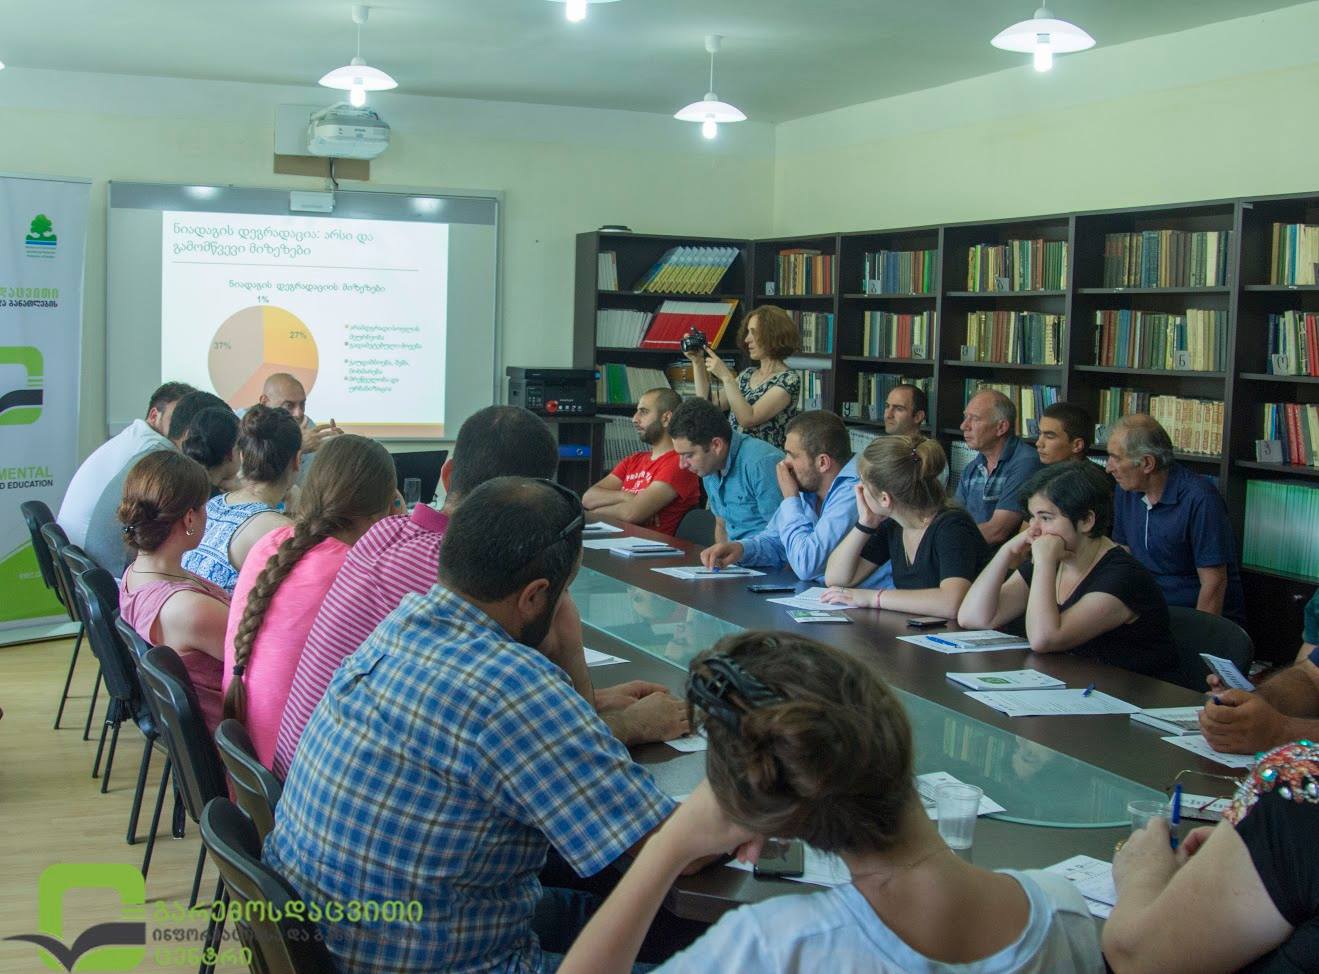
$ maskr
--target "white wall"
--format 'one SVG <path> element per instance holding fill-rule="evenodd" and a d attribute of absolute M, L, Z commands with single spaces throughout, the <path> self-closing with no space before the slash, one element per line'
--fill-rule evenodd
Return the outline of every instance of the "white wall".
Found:
<path fill-rule="evenodd" d="M 998 73 L 783 123 L 776 127 L 774 232 L 779 235 L 886 228 L 1159 203 L 1319 190 L 1319 128 L 1309 123 L 1319 87 L 1319 2 L 1058 58 L 1052 73 L 1036 74 L 1025 56 L 1004 53 L 1004 62 L 1016 66 Z"/>
<path fill-rule="evenodd" d="M 769 124 L 726 126 L 714 144 L 701 138 L 697 127 L 649 114 L 393 95 L 377 96 L 373 103 L 395 129 L 390 150 L 373 164 L 370 184 L 343 182 L 344 187 L 497 189 L 505 193 L 502 333 L 504 361 L 509 364 L 569 365 L 575 233 L 618 222 L 649 233 L 768 235 L 772 222 L 773 134 Z M 322 188 L 323 181 L 272 174 L 275 106 L 330 102 L 326 89 L 83 74 L 9 68 L 0 77 L 0 171 L 90 178 L 94 180 L 87 263 L 79 447 L 84 456 L 105 436 L 105 189 L 107 180 L 210 183 L 262 187 Z"/>

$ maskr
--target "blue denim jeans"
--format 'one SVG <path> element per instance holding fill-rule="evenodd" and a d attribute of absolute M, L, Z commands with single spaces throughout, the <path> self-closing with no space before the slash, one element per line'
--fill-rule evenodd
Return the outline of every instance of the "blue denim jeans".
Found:
<path fill-rule="evenodd" d="M 565 954 L 602 902 L 599 897 L 583 891 L 553 887 L 545 887 L 532 922 L 532 928 L 538 938 L 544 954 L 544 974 L 555 974 Z M 636 963 L 632 969 L 635 974 L 644 974 L 654 969 L 655 965 Z"/>

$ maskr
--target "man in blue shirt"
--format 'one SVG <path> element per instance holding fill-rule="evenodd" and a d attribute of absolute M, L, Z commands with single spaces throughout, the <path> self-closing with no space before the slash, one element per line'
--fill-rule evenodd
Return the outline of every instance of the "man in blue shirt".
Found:
<path fill-rule="evenodd" d="M 776 469 L 784 454 L 764 441 L 732 430 L 726 415 L 710 402 L 702 399 L 686 399 L 674 410 L 669 425 L 669 433 L 682 468 L 701 476 L 710 509 L 716 516 L 716 541 L 741 540 L 764 530 L 783 498 Z"/>
<path fill-rule="evenodd" d="M 532 922 L 566 897 L 543 894 L 537 877 L 551 845 L 580 876 L 594 875 L 640 842 L 676 807 L 614 737 L 591 704 L 592 689 L 583 654 L 580 616 L 566 591 L 579 565 L 584 513 L 576 496 L 549 482 L 503 476 L 476 487 L 453 513 L 440 554 L 439 583 L 427 593 L 408 594 L 365 643 L 341 665 L 308 724 L 292 763 L 263 859 L 286 877 L 306 902 L 420 903 L 419 917 L 324 924 L 321 928 L 341 970 L 373 974 L 541 972 L 543 952 Z"/>
<path fill-rule="evenodd" d="M 982 389 L 966 404 L 960 429 L 968 446 L 977 451 L 977 455 L 963 470 L 955 491 L 955 500 L 970 513 L 988 543 L 997 546 L 1017 532 L 1027 513 L 1019 496 L 1021 488 L 1041 466 L 1037 452 L 1025 445 L 1015 434 L 1017 411 L 1013 402 L 1002 393 L 992 389 Z"/>
<path fill-rule="evenodd" d="M 1169 605 L 1191 607 L 1244 624 L 1244 596 L 1237 565 L 1236 546 L 1225 503 L 1211 482 L 1173 461 L 1173 444 L 1165 429 L 1148 414 L 1132 414 L 1119 420 L 1109 432 L 1107 469 L 1117 482 L 1112 540 L 1126 547 L 1155 576 Z"/>
<path fill-rule="evenodd" d="M 734 563 L 777 568 L 786 562 L 799 579 L 822 583 L 828 557 L 856 521 L 856 490 L 859 480 L 847 430 L 840 418 L 828 411 L 816 410 L 800 413 L 790 421 L 786 429 L 785 458 L 777 465 L 776 475 L 783 498 L 764 531 L 739 541 L 719 542 L 701 552 L 702 563 L 707 567 L 725 567 Z"/>

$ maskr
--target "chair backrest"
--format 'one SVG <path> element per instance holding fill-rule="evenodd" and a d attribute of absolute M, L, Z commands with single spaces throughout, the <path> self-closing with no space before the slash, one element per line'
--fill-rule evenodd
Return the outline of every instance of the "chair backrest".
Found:
<path fill-rule="evenodd" d="M 282 792 L 282 785 L 272 771 L 261 764 L 256 755 L 250 736 L 241 722 L 226 718 L 215 730 L 215 741 L 222 760 L 229 774 L 238 804 L 253 822 L 262 842 L 273 828 L 275 808 Z"/>
<path fill-rule="evenodd" d="M 131 717 L 149 738 L 156 735 L 155 723 L 146 705 L 143 691 L 138 675 L 136 661 L 116 632 L 115 623 L 118 616 L 118 588 L 112 576 L 102 568 L 93 566 L 79 571 L 74 578 L 74 588 L 90 646 L 100 665 L 107 691 L 119 706 L 122 717 Z M 64 555 L 79 554 L 74 545 L 65 547 Z M 76 557 L 67 559 L 72 564 L 76 562 Z"/>
<path fill-rule="evenodd" d="M 236 916 L 239 940 L 252 951 L 251 970 L 275 974 L 298 974 L 331 972 L 337 969 L 336 961 L 326 946 L 319 925 L 303 917 L 285 916 L 285 905 L 302 898 L 284 878 L 260 860 L 261 840 L 255 827 L 240 808 L 226 798 L 218 796 L 206 805 L 199 823 L 203 841 L 213 856 L 232 903 L 241 906 L 230 913 Z M 249 903 L 260 904 L 265 908 L 240 908 Z"/>
<path fill-rule="evenodd" d="M 207 802 L 216 797 L 226 795 L 224 770 L 210 733 L 203 720 L 194 687 L 185 666 L 176 652 L 168 646 L 154 646 L 139 660 L 139 671 L 144 691 L 150 698 L 150 707 L 159 724 L 159 732 L 173 765 L 176 781 L 190 817 L 196 822 Z"/>
<path fill-rule="evenodd" d="M 1207 653 L 1232 660 L 1243 673 L 1248 673 L 1253 656 L 1253 642 L 1248 634 L 1232 620 L 1187 607 L 1169 606 L 1169 614 L 1178 664 L 1177 683 L 1189 689 L 1204 691 L 1209 670 L 1198 654 Z"/>
<path fill-rule="evenodd" d="M 694 508 L 686 513 L 680 521 L 675 533 L 676 537 L 689 542 L 708 546 L 714 543 L 715 537 L 715 516 L 710 510 L 703 508 Z"/>
<path fill-rule="evenodd" d="M 51 560 L 52 571 L 56 580 L 58 593 L 73 621 L 82 622 L 73 593 L 72 578 L 69 569 L 62 556 L 63 549 L 70 544 L 67 535 L 57 523 L 51 521 L 41 526 L 39 531 Z"/>
<path fill-rule="evenodd" d="M 43 525 L 56 522 L 47 504 L 40 501 L 25 501 L 19 506 L 29 532 L 33 549 L 43 581 L 47 588 L 53 591 L 63 604 L 63 595 L 56 577 L 50 550 L 40 531 Z"/>
<path fill-rule="evenodd" d="M 142 637 L 132 625 L 121 615 L 115 619 L 115 627 L 124 644 L 130 651 L 135 660 L 140 660 L 151 647 L 150 643 Z"/>

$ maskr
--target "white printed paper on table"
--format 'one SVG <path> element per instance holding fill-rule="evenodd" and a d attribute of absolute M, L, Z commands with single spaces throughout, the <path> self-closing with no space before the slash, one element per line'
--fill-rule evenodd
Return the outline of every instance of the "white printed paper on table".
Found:
<path fill-rule="evenodd" d="M 708 750 L 708 739 L 702 734 L 690 734 L 685 736 L 666 741 L 669 746 L 684 753 L 693 753 Z"/>
<path fill-rule="evenodd" d="M 942 653 L 951 654 L 1029 649 L 1029 642 L 1019 637 L 993 630 L 946 632 L 938 634 L 898 636 L 899 640 Z"/>
<path fill-rule="evenodd" d="M 789 608 L 806 609 L 818 611 L 841 611 L 854 607 L 845 604 L 827 603 L 820 601 L 821 596 L 830 590 L 826 587 L 816 586 L 791 596 L 768 599 L 770 603 L 782 605 Z"/>
<path fill-rule="evenodd" d="M 1126 714 L 1137 712 L 1139 708 L 1119 699 L 1098 691 L 1091 691 L 1088 696 L 1083 689 L 1044 689 L 1001 692 L 966 692 L 967 696 L 1011 717 L 1034 716 L 1059 716 Z"/>
<path fill-rule="evenodd" d="M 666 542 L 636 537 L 627 537 L 623 538 L 594 538 L 583 541 L 583 548 L 594 550 L 605 550 L 626 551 L 639 548 L 653 548 L 667 544 Z"/>
<path fill-rule="evenodd" d="M 593 536 L 623 533 L 623 528 L 601 521 L 586 523 L 582 528 L 584 536 Z"/>
<path fill-rule="evenodd" d="M 946 772 L 932 772 L 916 776 L 917 791 L 928 817 L 933 821 L 938 821 L 938 814 L 935 793 L 936 788 L 943 784 L 962 784 L 961 780 Z M 1004 812 L 1005 808 L 995 801 L 982 793 L 980 800 L 977 816 L 981 816 Z"/>
<path fill-rule="evenodd" d="M 1163 740 L 1203 757 L 1232 768 L 1246 769 L 1253 767 L 1256 762 L 1256 756 L 1218 752 L 1210 746 L 1202 734 L 1166 735 Z"/>
<path fill-rule="evenodd" d="M 627 662 L 625 659 L 595 650 L 588 647 L 584 647 L 585 662 L 587 667 L 601 666 Z"/>
<path fill-rule="evenodd" d="M 988 691 L 1000 691 L 1057 688 L 1065 688 L 1065 682 L 1035 670 L 1034 669 L 974 673 L 947 672 L 946 678 L 971 690 Z"/>
<path fill-rule="evenodd" d="M 1111 913 L 1117 897 L 1110 863 L 1084 855 L 1077 855 L 1045 869 L 1045 871 L 1058 874 L 1072 882 L 1085 899 L 1092 915 L 1106 919 Z"/>
<path fill-rule="evenodd" d="M 683 580 L 695 581 L 745 578 L 763 576 L 764 572 L 754 569 L 738 566 L 732 566 L 716 571 L 699 566 L 676 566 L 672 567 L 658 567 L 650 569 L 658 573 Z"/>

